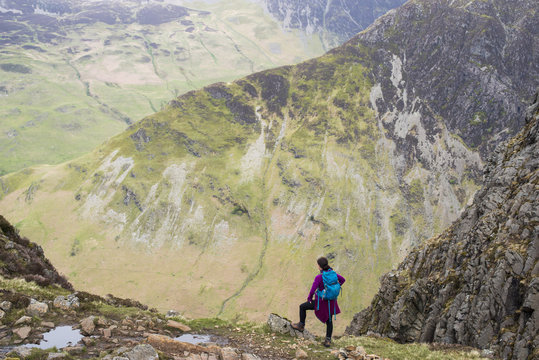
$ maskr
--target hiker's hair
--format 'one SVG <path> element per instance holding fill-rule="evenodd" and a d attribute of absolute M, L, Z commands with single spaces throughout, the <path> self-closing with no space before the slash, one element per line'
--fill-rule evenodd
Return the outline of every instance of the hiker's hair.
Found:
<path fill-rule="evenodd" d="M 317 261 L 318 264 L 322 270 L 326 271 L 330 269 L 330 267 L 328 263 L 328 259 L 325 257 L 319 257 Z"/>

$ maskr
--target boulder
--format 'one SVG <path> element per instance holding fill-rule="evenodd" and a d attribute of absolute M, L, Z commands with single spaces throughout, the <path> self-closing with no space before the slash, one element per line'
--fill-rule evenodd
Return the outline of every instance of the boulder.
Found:
<path fill-rule="evenodd" d="M 81 327 L 81 332 L 85 335 L 92 335 L 95 329 L 95 325 L 94 320 L 95 320 L 95 316 L 89 316 L 81 321 L 80 323 Z"/>
<path fill-rule="evenodd" d="M 28 326 L 25 326 L 25 327 L 14 329 L 13 332 L 15 334 L 21 339 L 26 339 L 29 335 L 32 329 Z"/>
<path fill-rule="evenodd" d="M 27 308 L 26 310 L 29 315 L 34 316 L 41 316 L 47 313 L 49 309 L 48 310 L 48 306 L 46 303 L 35 301 L 37 300 L 32 299 L 30 304 Z"/>
<path fill-rule="evenodd" d="M 277 332 L 283 334 L 287 334 L 294 337 L 302 338 L 308 340 L 315 340 L 315 336 L 309 332 L 305 330 L 302 332 L 296 330 L 291 327 L 291 322 L 287 319 L 280 316 L 276 314 L 270 314 L 267 323 L 270 328 L 272 332 Z"/>
<path fill-rule="evenodd" d="M 224 347 L 226 348 L 221 348 L 220 354 L 221 360 L 240 360 L 240 354 L 239 356 L 235 349 L 228 347 Z"/>
<path fill-rule="evenodd" d="M 60 296 L 56 297 L 53 303 L 53 306 L 64 310 L 70 310 L 75 309 L 80 307 L 80 301 L 76 295 L 72 294 L 66 297 L 64 296 Z"/>
<path fill-rule="evenodd" d="M 191 328 L 188 326 L 179 322 L 171 320 L 168 320 L 167 322 L 167 326 L 170 327 L 186 332 L 191 331 Z"/>
<path fill-rule="evenodd" d="M 124 355 L 130 360 L 158 360 L 159 357 L 155 349 L 151 345 L 147 344 L 141 344 L 143 345 L 138 345 L 130 351 L 126 352 Z"/>
<path fill-rule="evenodd" d="M 23 324 L 27 324 L 31 323 L 32 319 L 31 317 L 27 316 L 23 316 L 17 320 L 14 324 L 14 326 L 22 325 Z"/>
<path fill-rule="evenodd" d="M 12 306 L 12 303 L 8 301 L 2 301 L 0 304 L 0 309 L 6 311 L 6 312 L 10 310 Z"/>

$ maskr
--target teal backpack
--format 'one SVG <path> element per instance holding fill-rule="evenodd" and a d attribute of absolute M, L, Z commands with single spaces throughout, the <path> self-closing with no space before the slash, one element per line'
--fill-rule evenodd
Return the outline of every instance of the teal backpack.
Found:
<path fill-rule="evenodd" d="M 320 299 L 324 300 L 328 300 L 329 317 L 331 321 L 332 313 L 330 307 L 330 300 L 336 300 L 339 295 L 341 291 L 341 286 L 338 280 L 337 273 L 332 270 L 322 272 L 323 283 L 324 285 L 324 290 L 317 290 L 318 298 L 317 310 L 319 310 L 319 301 Z M 333 313 L 336 319 L 335 307 Z"/>

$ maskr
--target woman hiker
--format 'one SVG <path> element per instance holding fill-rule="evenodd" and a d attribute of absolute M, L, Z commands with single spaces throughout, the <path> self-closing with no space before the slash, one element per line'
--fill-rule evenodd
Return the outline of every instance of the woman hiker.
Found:
<path fill-rule="evenodd" d="M 333 323 L 332 318 L 335 315 L 340 313 L 336 298 L 333 300 L 324 300 L 322 293 L 325 287 L 323 278 L 330 279 L 336 275 L 339 285 L 341 285 L 345 282 L 345 278 L 340 275 L 335 273 L 328 264 L 328 260 L 324 257 L 320 257 L 317 261 L 320 272 L 315 278 L 307 299 L 308 301 L 300 305 L 300 321 L 291 325 L 294 330 L 303 331 L 305 327 L 306 313 L 307 310 L 315 310 L 316 317 L 322 322 L 326 324 L 326 337 L 323 345 L 327 347 L 331 346 L 331 340 L 333 329 Z M 313 295 L 315 295 L 315 299 L 313 301 Z"/>

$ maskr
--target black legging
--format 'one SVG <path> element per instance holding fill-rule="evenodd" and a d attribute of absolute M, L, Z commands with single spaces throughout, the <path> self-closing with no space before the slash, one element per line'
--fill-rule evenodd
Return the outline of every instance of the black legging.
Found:
<path fill-rule="evenodd" d="M 315 302 L 314 301 L 310 302 L 306 302 L 300 305 L 300 322 L 305 325 L 306 315 L 306 311 L 309 310 L 315 310 Z M 326 322 L 326 335 L 327 339 L 332 337 L 333 327 L 333 323 L 331 320 L 331 316 Z"/>

